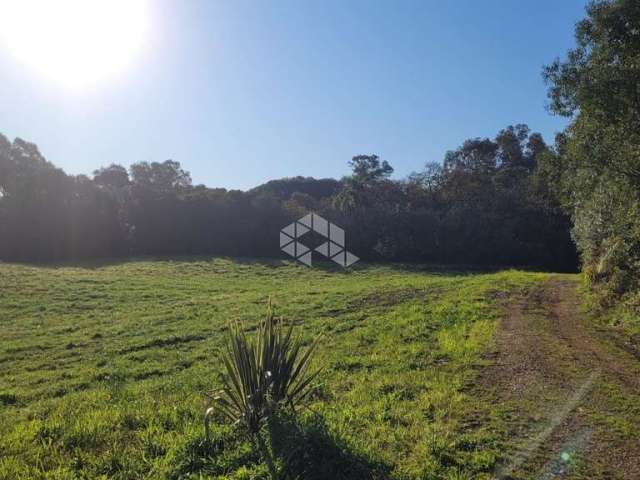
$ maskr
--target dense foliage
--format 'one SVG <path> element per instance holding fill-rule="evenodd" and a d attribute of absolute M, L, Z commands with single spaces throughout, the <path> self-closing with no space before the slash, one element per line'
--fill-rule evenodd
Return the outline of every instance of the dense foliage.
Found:
<path fill-rule="evenodd" d="M 564 61 L 558 60 L 545 68 L 544 74 L 550 86 L 551 108 L 555 113 L 571 117 L 571 124 L 557 140 L 556 154 L 545 156 L 540 167 L 547 181 L 574 219 L 573 236 L 578 246 L 587 277 L 600 294 L 600 300 L 606 305 L 623 296 L 638 305 L 640 298 L 633 298 L 640 288 L 640 3 L 634 0 L 592 2 L 587 9 L 587 17 L 576 25 L 576 45 Z"/>
<path fill-rule="evenodd" d="M 575 269 L 576 255 L 569 233 L 569 223 L 552 194 L 541 184 L 537 166 L 539 157 L 549 151 L 541 136 L 522 124 L 502 130 L 494 139 L 469 139 L 459 149 L 447 153 L 443 164 L 428 164 L 423 170 L 401 181 L 389 179 L 394 168 L 374 155 L 358 155 L 350 161 L 353 174 L 340 180 L 297 177 L 272 181 L 246 192 L 192 185 L 190 175 L 176 161 L 134 163 L 129 170 L 115 164 L 96 170 L 93 177 L 68 175 L 45 160 L 35 145 L 17 138 L 13 143 L 0 135 L 0 260 L 44 261 L 130 255 L 196 254 L 279 257 L 278 231 L 289 222 L 313 210 L 347 229 L 349 250 L 366 259 L 458 263 L 527 265 L 564 270 Z"/>

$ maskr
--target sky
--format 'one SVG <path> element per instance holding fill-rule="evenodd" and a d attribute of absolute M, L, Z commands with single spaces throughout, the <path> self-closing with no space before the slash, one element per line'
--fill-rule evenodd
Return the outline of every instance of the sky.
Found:
<path fill-rule="evenodd" d="M 62 70 L 56 52 L 32 53 L 0 41 L 0 134 L 35 142 L 47 159 L 71 174 L 86 174 L 114 162 L 127 166 L 137 161 L 177 160 L 191 173 L 194 184 L 248 190 L 270 179 L 299 175 L 338 178 L 349 173 L 348 160 L 356 154 L 377 154 L 395 168 L 395 179 L 421 169 L 426 162 L 441 161 L 446 151 L 457 148 L 466 138 L 492 136 L 509 124 L 526 123 L 550 142 L 567 121 L 549 114 L 541 68 L 572 47 L 574 24 L 584 16 L 585 0 L 541 0 L 534 2 L 515 0 L 406 1 L 310 0 L 196 1 L 148 0 L 143 18 L 111 28 L 111 17 L 100 14 L 102 25 L 88 23 L 87 37 L 99 31 L 109 31 L 105 49 L 89 55 L 92 69 L 111 56 L 123 56 L 118 69 L 79 85 L 52 77 L 45 69 Z M 65 66 L 64 72 L 82 72 L 85 65 L 77 61 L 75 66 Z M 45 44 L 52 45 L 51 36 L 72 28 L 53 30 Z M 94 45 L 73 37 L 73 45 Z M 30 34 L 32 26 L 13 22 Z M 124 6 L 113 18 L 127 14 Z"/>

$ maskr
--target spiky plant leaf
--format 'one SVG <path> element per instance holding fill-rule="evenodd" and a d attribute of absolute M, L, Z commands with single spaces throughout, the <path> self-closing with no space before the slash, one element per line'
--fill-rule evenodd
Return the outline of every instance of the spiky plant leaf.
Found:
<path fill-rule="evenodd" d="M 240 324 L 230 322 L 226 346 L 223 350 L 221 358 L 224 369 L 221 376 L 222 387 L 214 399 L 220 414 L 234 423 L 241 423 L 252 433 L 256 433 L 264 420 L 280 403 L 294 408 L 310 393 L 312 381 L 321 373 L 319 369 L 309 374 L 311 360 L 319 341 L 317 337 L 308 349 L 304 350 L 302 339 L 293 335 L 293 325 L 285 326 L 283 319 L 275 317 L 269 300 L 266 317 L 260 324 L 254 339 L 248 338 Z"/>

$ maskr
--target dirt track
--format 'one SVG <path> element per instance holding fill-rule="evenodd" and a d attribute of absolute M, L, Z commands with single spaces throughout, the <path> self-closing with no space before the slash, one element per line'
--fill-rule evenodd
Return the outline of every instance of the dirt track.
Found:
<path fill-rule="evenodd" d="M 508 421 L 506 444 L 518 446 L 496 472 L 496 477 L 504 479 L 536 478 L 617 479 L 640 480 L 640 399 L 640 361 L 631 353 L 617 346 L 612 332 L 596 329 L 581 310 L 575 282 L 564 277 L 556 277 L 543 286 L 530 291 L 514 302 L 505 302 L 503 319 L 498 333 L 492 364 L 481 376 L 483 388 L 492 392 L 494 402 L 511 410 L 513 415 Z"/>

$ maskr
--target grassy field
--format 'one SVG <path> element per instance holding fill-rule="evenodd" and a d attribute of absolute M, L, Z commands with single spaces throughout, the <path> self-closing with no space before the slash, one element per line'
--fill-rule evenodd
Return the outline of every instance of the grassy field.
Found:
<path fill-rule="evenodd" d="M 405 267 L 365 265 L 346 272 L 325 268 L 308 268 L 288 262 L 266 262 L 217 259 L 178 259 L 171 261 L 134 261 L 104 265 L 42 267 L 0 264 L 0 479 L 142 478 L 268 478 L 269 469 L 289 473 L 294 478 L 488 478 L 506 450 L 495 428 L 488 428 L 494 407 L 474 392 L 474 383 L 492 345 L 499 314 L 498 301 L 543 281 L 549 275 L 512 271 L 484 274 L 442 273 Z M 263 315 L 270 296 L 278 313 L 294 323 L 307 340 L 324 334 L 314 363 L 325 367 L 307 408 L 297 417 L 283 417 L 261 437 L 261 447 L 229 425 L 215 424 L 213 443 L 205 444 L 201 415 L 209 404 L 207 394 L 219 386 L 217 357 L 228 319 L 242 319 L 250 329 Z"/>

